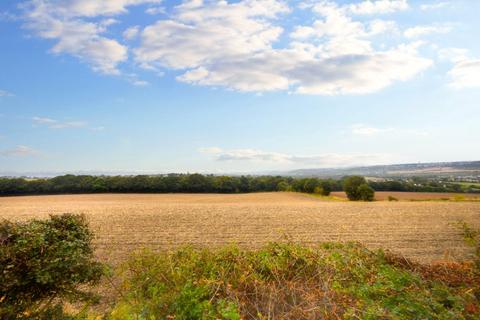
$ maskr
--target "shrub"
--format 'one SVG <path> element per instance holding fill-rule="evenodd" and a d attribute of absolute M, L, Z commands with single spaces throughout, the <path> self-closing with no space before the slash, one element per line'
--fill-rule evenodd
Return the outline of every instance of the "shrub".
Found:
<path fill-rule="evenodd" d="M 392 196 L 388 196 L 388 201 L 398 201 L 398 199 Z"/>
<path fill-rule="evenodd" d="M 320 195 L 325 195 L 325 192 L 323 188 L 318 186 L 316 187 L 315 188 L 313 193 Z"/>
<path fill-rule="evenodd" d="M 33 319 L 48 318 L 57 319 L 62 312 L 62 307 L 59 301 L 63 299 L 74 301 L 87 301 L 94 298 L 93 294 L 79 289 L 79 285 L 91 285 L 97 283 L 101 277 L 103 268 L 101 264 L 94 260 L 91 243 L 93 236 L 88 227 L 85 216 L 66 214 L 59 216 L 50 216 L 50 220 L 37 220 L 15 223 L 4 221 L 0 224 L 0 298 L 0 319 L 17 319 L 22 318 Z"/>
<path fill-rule="evenodd" d="M 358 176 L 352 176 L 345 178 L 343 188 L 349 200 L 354 201 L 362 200 L 365 201 L 373 201 L 374 197 L 374 191 L 367 183 L 364 177 Z"/>

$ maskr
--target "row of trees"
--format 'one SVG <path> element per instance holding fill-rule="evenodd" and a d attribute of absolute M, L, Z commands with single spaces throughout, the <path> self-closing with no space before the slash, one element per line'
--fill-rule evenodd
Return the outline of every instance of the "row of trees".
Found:
<path fill-rule="evenodd" d="M 0 195 L 20 195 L 80 193 L 238 193 L 284 191 L 291 191 L 322 194 L 327 196 L 332 191 L 342 191 L 342 182 L 338 180 L 310 178 L 297 178 L 274 176 L 221 176 L 194 174 L 168 174 L 170 175 L 152 176 L 143 175 L 133 176 L 110 176 L 66 175 L 48 179 L 0 178 Z"/>
<path fill-rule="evenodd" d="M 276 176 L 221 176 L 194 174 L 169 174 L 154 176 L 143 175 L 131 176 L 101 176 L 79 175 L 66 175 L 48 179 L 0 178 L 0 195 L 10 195 L 84 193 L 236 193 L 286 191 L 313 193 L 328 195 L 333 191 L 343 191 L 345 182 L 349 177 L 338 179 L 299 178 Z M 369 187 L 376 191 L 438 192 L 465 192 L 461 185 L 422 178 L 410 178 L 401 180 L 375 181 L 368 181 Z"/>

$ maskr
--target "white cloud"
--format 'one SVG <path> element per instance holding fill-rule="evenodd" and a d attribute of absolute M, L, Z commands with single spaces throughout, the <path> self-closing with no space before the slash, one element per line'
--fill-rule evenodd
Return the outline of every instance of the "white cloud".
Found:
<path fill-rule="evenodd" d="M 127 28 L 123 33 L 123 38 L 127 40 L 131 40 L 137 37 L 137 36 L 139 32 L 140 27 L 138 26 L 134 26 Z"/>
<path fill-rule="evenodd" d="M 409 28 L 404 31 L 404 35 L 408 38 L 416 38 L 432 34 L 444 34 L 449 32 L 453 29 L 451 25 L 432 25 L 430 26 L 417 26 L 410 28 Z"/>
<path fill-rule="evenodd" d="M 267 163 L 289 165 L 296 165 L 322 167 L 338 167 L 360 165 L 368 165 L 385 163 L 389 162 L 390 156 L 383 154 L 340 154 L 332 153 L 317 155 L 296 155 L 258 150 L 254 149 L 240 149 L 226 150 L 216 147 L 198 149 L 200 152 L 213 155 L 216 161 L 229 161 L 265 162 Z"/>
<path fill-rule="evenodd" d="M 161 2 L 161 0 L 85 0 L 31 0 L 30 4 L 42 11 L 47 11 L 66 18 L 79 17 L 115 16 L 113 15 L 123 14 L 127 12 L 127 7 L 132 6 L 149 3 L 152 4 L 157 4 Z"/>
<path fill-rule="evenodd" d="M 469 88 L 480 88 L 480 59 L 465 59 L 457 61 L 452 69 L 448 73 L 451 79 L 450 84 L 451 87 L 456 89 Z"/>
<path fill-rule="evenodd" d="M 47 126 L 48 128 L 55 129 L 76 128 L 80 128 L 87 127 L 89 123 L 82 121 L 61 121 L 49 118 L 43 117 L 33 117 L 32 119 L 34 123 L 34 124 Z"/>
<path fill-rule="evenodd" d="M 430 10 L 434 10 L 444 8 L 450 5 L 450 2 L 437 2 L 439 3 L 425 4 L 421 5 L 420 8 L 422 10 L 426 11 Z"/>
<path fill-rule="evenodd" d="M 287 38 L 282 26 L 283 18 L 292 11 L 285 0 L 241 0 L 237 1 L 185 0 L 168 12 L 161 10 L 166 16 L 145 27 L 131 26 L 123 31 L 123 38 L 127 40 L 140 39 L 140 44 L 132 50 L 136 65 L 161 74 L 167 70 L 175 71 L 176 80 L 196 85 L 222 87 L 234 90 L 252 92 L 285 91 L 303 94 L 335 95 L 342 94 L 365 94 L 378 91 L 397 82 L 411 79 L 432 65 L 432 61 L 419 54 L 420 43 L 389 41 L 389 45 L 375 43 L 375 37 L 386 34 L 393 35 L 392 39 L 399 40 L 397 22 L 367 17 L 356 17 L 362 15 L 386 14 L 408 9 L 407 0 L 387 0 L 365 1 L 342 5 L 332 1 L 316 1 L 305 4 L 304 8 L 311 10 L 314 18 L 310 23 L 295 26 Z M 157 14 L 159 0 L 31 0 L 24 7 L 27 27 L 40 37 L 56 41 L 50 52 L 58 54 L 68 53 L 86 62 L 96 71 L 107 74 L 121 74 L 119 66 L 128 60 L 129 47 L 108 35 L 108 26 L 118 21 L 113 18 L 126 12 L 129 6 L 144 4 L 155 5 L 145 10 L 151 14 Z M 128 82 L 139 86 L 148 85 L 146 81 L 124 74 Z"/>
<path fill-rule="evenodd" d="M 2 150 L 0 150 L 0 156 L 9 157 L 24 157 L 35 156 L 39 154 L 40 153 L 36 150 L 30 147 L 22 145 L 19 145 L 12 149 Z"/>
<path fill-rule="evenodd" d="M 158 6 L 156 7 L 151 7 L 145 10 L 145 13 L 152 15 L 165 14 L 166 14 L 166 9 L 163 7 Z"/>
<path fill-rule="evenodd" d="M 280 27 L 272 26 L 270 19 L 275 18 L 278 14 L 286 12 L 287 8 L 279 2 L 274 0 L 257 1 L 247 0 L 236 3 L 218 2 L 209 2 L 203 5 L 199 5 L 194 1 L 186 2 L 176 8 L 176 12 L 172 19 L 166 20 L 160 20 L 154 24 L 145 28 L 142 33 L 142 45 L 135 50 L 136 61 L 141 65 L 148 68 L 163 67 L 176 69 L 195 68 L 204 64 L 213 63 L 229 58 L 248 55 L 258 52 L 268 50 L 271 46 L 272 42 L 276 40 L 282 31 Z"/>
<path fill-rule="evenodd" d="M 378 0 L 370 1 L 372 0 L 367 0 L 356 4 L 351 4 L 347 7 L 349 11 L 355 14 L 364 15 L 383 14 L 394 13 L 392 12 L 407 10 L 409 7 L 407 0 Z"/>
<path fill-rule="evenodd" d="M 183 71 L 176 80 L 197 85 L 226 87 L 235 90 L 258 92 L 284 90 L 305 94 L 363 94 L 378 91 L 398 81 L 408 80 L 433 64 L 431 60 L 420 57 L 418 53 L 419 43 L 404 44 L 381 51 L 375 50 L 371 39 L 380 34 L 397 31 L 395 21 L 375 20 L 363 22 L 354 20 L 347 14 L 352 10 L 360 12 L 369 6 L 366 2 L 360 7 L 339 6 L 334 2 L 323 1 L 312 6 L 312 11 L 325 18 L 315 20 L 311 25 L 297 26 L 290 35 L 291 41 L 285 48 L 274 47 L 284 29 L 276 25 L 277 17 L 290 11 L 283 3 L 274 0 L 262 1 L 245 0 L 235 3 L 190 1 L 178 6 L 170 19 L 158 21 L 142 31 L 140 47 L 134 50 L 137 63 L 146 69 L 174 69 Z M 375 9 L 384 12 L 402 9 L 404 1 L 382 1 L 373 3 Z"/>
<path fill-rule="evenodd" d="M 125 13 L 128 6 L 137 5 L 145 3 L 159 3 L 159 0 L 105 0 L 101 1 L 95 0 L 31 0 L 22 5 L 26 22 L 25 26 L 38 36 L 42 38 L 56 40 L 56 43 L 51 50 L 52 53 L 59 54 L 66 53 L 76 57 L 90 65 L 93 70 L 101 73 L 119 75 L 118 65 L 128 59 L 127 47 L 121 44 L 116 40 L 103 36 L 109 25 L 117 21 L 113 19 L 106 18 L 97 22 L 90 22 L 85 18 L 100 17 L 107 17 Z"/>
<path fill-rule="evenodd" d="M 303 83 L 297 88 L 299 93 L 332 95 L 339 94 L 362 94 L 371 93 L 382 89 L 397 81 L 405 81 L 410 79 L 433 64 L 430 60 L 417 56 L 416 48 L 413 46 L 402 46 L 391 50 L 361 55 L 341 56 L 314 63 L 310 65 L 306 65 L 303 70 L 298 70 L 302 73 Z M 321 78 L 314 77 L 314 71 L 323 74 Z"/>
<path fill-rule="evenodd" d="M 454 62 L 458 62 L 463 60 L 467 60 L 469 56 L 469 51 L 468 49 L 460 48 L 443 48 L 438 51 L 439 58 L 443 60 L 446 60 Z"/>

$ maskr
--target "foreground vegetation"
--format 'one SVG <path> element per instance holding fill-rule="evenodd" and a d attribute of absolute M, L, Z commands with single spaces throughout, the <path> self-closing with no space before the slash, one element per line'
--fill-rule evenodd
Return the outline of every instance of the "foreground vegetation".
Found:
<path fill-rule="evenodd" d="M 103 274 L 103 266 L 94 259 L 92 244 L 93 236 L 83 216 L 66 214 L 61 216 L 53 216 L 48 220 L 34 220 L 24 223 L 12 223 L 4 220 L 0 225 L 0 319 L 66 319 L 60 301 L 93 301 L 95 297 L 91 292 L 81 290 L 80 286 L 97 284 Z"/>
<path fill-rule="evenodd" d="M 307 247 L 292 243 L 273 243 L 259 250 L 243 250 L 233 246 L 220 249 L 196 249 L 188 247 L 169 252 L 156 253 L 145 251 L 133 255 L 114 278 L 123 282 L 119 289 L 118 299 L 105 314 L 94 316 L 94 312 L 84 310 L 76 315 L 63 315 L 60 302 L 70 298 L 92 302 L 90 295 L 80 294 L 79 287 L 96 282 L 102 269 L 99 264 L 92 261 L 91 236 L 82 217 L 66 215 L 42 221 L 35 220 L 27 223 L 2 222 L 0 237 L 2 242 L 1 265 L 0 309 L 3 313 L 1 319 L 52 319 L 83 318 L 120 320 L 127 319 L 439 319 L 478 319 L 480 315 L 480 259 L 479 232 L 465 224 L 461 225 L 467 243 L 474 247 L 476 255 L 472 262 L 429 265 L 419 264 L 383 251 L 371 251 L 356 243 L 327 243 L 314 247 Z"/>
<path fill-rule="evenodd" d="M 469 264 L 453 264 L 442 266 L 422 266 L 380 251 L 373 252 L 356 243 L 341 244 L 327 243 L 315 248 L 308 248 L 293 244 L 275 243 L 257 251 L 243 251 L 233 247 L 217 251 L 184 249 L 169 253 L 144 253 L 136 256 L 127 264 L 123 296 L 108 317 L 115 320 L 132 319 L 360 319 L 478 319 L 480 298 L 479 273 Z"/>

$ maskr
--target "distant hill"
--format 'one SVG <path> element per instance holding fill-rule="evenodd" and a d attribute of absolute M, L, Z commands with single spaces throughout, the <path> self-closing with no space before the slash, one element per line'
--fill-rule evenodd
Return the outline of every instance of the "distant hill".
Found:
<path fill-rule="evenodd" d="M 308 169 L 300 169 L 287 172 L 286 175 L 292 176 L 319 177 L 329 177 L 334 178 L 349 175 L 359 175 L 373 177 L 401 177 L 422 176 L 443 177 L 447 176 L 462 177 L 480 177 L 480 161 L 464 161 L 462 162 L 449 162 L 427 163 L 398 164 L 390 165 L 381 165 L 357 167 L 345 168 Z"/>

